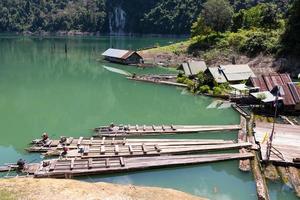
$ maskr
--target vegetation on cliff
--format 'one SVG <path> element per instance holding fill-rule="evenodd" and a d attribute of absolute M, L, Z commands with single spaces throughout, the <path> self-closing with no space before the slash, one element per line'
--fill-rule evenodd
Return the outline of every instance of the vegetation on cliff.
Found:
<path fill-rule="evenodd" d="M 92 32 L 109 32 L 113 23 L 119 26 L 121 22 L 115 19 L 124 17 L 124 28 L 122 25 L 122 31 L 130 33 L 147 33 L 170 34 L 189 34 L 192 23 L 196 21 L 201 12 L 206 16 L 202 9 L 214 5 L 214 3 L 210 3 L 206 0 L 146 0 L 132 0 L 128 1 L 124 0 L 78 0 L 74 1 L 68 0 L 2 0 L 0 3 L 0 32 L 45 31 L 53 32 L 74 30 Z M 230 0 L 225 6 L 227 9 L 230 2 L 230 13 L 238 12 L 242 9 L 248 9 L 262 2 L 274 2 L 277 6 L 277 11 L 285 17 L 289 0 L 249 0 L 245 1 L 239 0 Z M 226 29 L 230 25 L 228 19 L 226 24 L 220 24 L 222 31 Z M 214 1 L 220 5 L 227 1 Z M 225 9 L 220 10 L 220 13 L 227 12 Z M 217 12 L 209 14 L 213 17 L 215 16 L 211 14 L 219 14 Z M 125 12 L 122 15 L 120 9 Z"/>
<path fill-rule="evenodd" d="M 292 54 L 298 56 L 300 56 L 300 9 L 300 0 L 295 0 L 290 10 L 290 16 L 289 16 L 286 28 L 286 30 L 282 38 L 282 41 L 281 41 L 283 48 L 283 53 L 288 54 Z"/>

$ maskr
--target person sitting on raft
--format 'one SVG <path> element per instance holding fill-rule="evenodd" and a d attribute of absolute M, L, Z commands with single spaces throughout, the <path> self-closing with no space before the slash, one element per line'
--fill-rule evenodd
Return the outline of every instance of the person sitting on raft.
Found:
<path fill-rule="evenodd" d="M 47 133 L 45 131 L 42 135 L 42 140 L 41 141 L 45 144 L 49 141 L 49 137 Z"/>
<path fill-rule="evenodd" d="M 115 127 L 114 123 L 111 123 L 109 127 L 109 131 L 113 131 L 114 126 Z"/>
<path fill-rule="evenodd" d="M 63 146 L 63 150 L 61 154 L 61 156 L 65 156 L 67 153 L 68 152 L 68 148 L 65 146 Z"/>

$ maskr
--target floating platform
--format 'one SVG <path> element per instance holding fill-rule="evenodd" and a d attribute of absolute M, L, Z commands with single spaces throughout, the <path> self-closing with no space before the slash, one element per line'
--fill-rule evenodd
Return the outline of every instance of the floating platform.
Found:
<path fill-rule="evenodd" d="M 241 159 L 249 159 L 253 157 L 253 153 L 225 153 L 223 154 L 217 154 L 195 155 L 181 155 L 163 156 L 141 157 L 126 157 L 104 158 L 74 159 L 76 158 L 68 159 L 54 159 L 42 161 L 41 163 L 35 163 L 28 166 L 26 165 L 22 171 L 22 173 L 26 173 L 27 175 L 31 175 L 36 178 L 72 178 L 76 176 L 95 175 L 99 175 L 108 173 L 123 172 L 143 170 L 147 169 L 164 167 L 195 164 L 206 163 L 230 160 Z"/>
<path fill-rule="evenodd" d="M 115 137 L 122 137 L 148 135 L 174 134 L 185 133 L 210 132 L 213 131 L 232 131 L 239 130 L 241 129 L 240 125 L 165 125 L 157 126 L 153 125 L 149 126 L 143 125 L 144 126 L 134 125 L 136 126 L 128 125 L 115 125 L 113 126 L 103 126 L 95 128 L 94 129 L 95 133 L 94 135 L 95 137 L 100 136 Z"/>
<path fill-rule="evenodd" d="M 66 138 L 62 141 L 58 140 L 50 140 L 46 143 L 39 142 L 39 140 L 33 140 L 32 146 L 26 149 L 28 152 L 39 152 L 44 153 L 45 156 L 59 156 L 63 151 L 63 147 L 67 147 L 69 151 L 65 156 L 68 157 L 102 157 L 125 156 L 157 155 L 168 154 L 176 154 L 194 152 L 232 149 L 247 148 L 253 146 L 249 143 L 240 143 L 238 144 L 231 140 L 198 139 L 125 139 L 127 138 L 120 139 L 101 137 L 103 138 L 85 138 L 81 137 L 79 138 Z"/>
<path fill-rule="evenodd" d="M 83 151 L 77 150 L 79 149 L 69 151 L 65 156 L 71 158 L 71 157 L 84 158 L 95 158 L 112 157 L 116 157 L 120 156 L 125 157 L 131 157 L 150 156 L 173 155 L 188 154 L 204 152 L 204 153 L 214 151 L 247 148 L 249 148 L 253 145 L 250 143 L 235 143 L 231 144 L 218 144 L 196 145 L 170 145 L 172 146 L 164 145 L 157 145 L 159 144 L 151 145 L 144 144 L 138 145 L 121 145 L 123 146 L 115 145 L 95 147 L 85 147 Z"/>
<path fill-rule="evenodd" d="M 270 156 L 270 160 L 267 159 L 267 141 L 271 134 L 273 123 L 266 123 L 256 122 L 256 126 L 254 129 L 256 142 L 260 143 L 260 149 L 262 158 L 261 158 L 263 162 L 271 162 L 277 165 L 281 165 L 285 166 L 287 165 L 296 166 L 300 167 L 300 126 L 291 125 L 283 124 L 275 124 L 275 131 L 274 138 L 272 144 L 272 148 Z"/>
<path fill-rule="evenodd" d="M 132 80 L 145 82 L 159 84 L 170 85 L 180 87 L 187 87 L 187 84 L 177 83 L 176 79 L 177 77 L 177 75 L 165 75 L 161 74 L 163 75 L 142 75 L 128 76 L 127 79 Z"/>

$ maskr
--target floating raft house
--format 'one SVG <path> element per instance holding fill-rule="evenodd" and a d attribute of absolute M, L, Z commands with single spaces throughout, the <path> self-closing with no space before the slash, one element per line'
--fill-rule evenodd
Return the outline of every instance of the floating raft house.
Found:
<path fill-rule="evenodd" d="M 102 55 L 103 57 L 104 55 L 105 60 L 112 62 L 128 65 L 133 64 L 139 64 L 143 63 L 143 59 L 141 55 L 140 55 L 135 51 L 125 50 L 109 48 L 109 49 L 105 51 Z"/>

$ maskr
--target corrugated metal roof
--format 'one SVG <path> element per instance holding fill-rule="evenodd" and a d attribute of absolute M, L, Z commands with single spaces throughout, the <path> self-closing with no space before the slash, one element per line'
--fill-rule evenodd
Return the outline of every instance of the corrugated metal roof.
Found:
<path fill-rule="evenodd" d="M 189 76 L 192 75 L 197 75 L 200 71 L 204 71 L 203 72 L 207 69 L 206 63 L 203 61 L 190 61 L 183 63 L 182 66 L 185 73 L 185 75 Z"/>
<path fill-rule="evenodd" d="M 280 95 L 283 97 L 283 103 L 288 106 L 295 105 L 299 103 L 300 103 L 300 87 L 296 86 L 292 81 L 289 75 L 290 74 L 285 73 L 283 74 L 273 73 L 268 75 L 264 75 L 260 77 L 254 78 L 250 78 L 250 80 L 253 86 L 261 88 L 260 89 L 260 91 L 266 91 L 266 90 L 270 91 L 274 89 L 274 87 L 278 86 L 282 86 L 282 89 L 284 93 Z"/>
<path fill-rule="evenodd" d="M 281 97 L 285 98 L 283 100 L 284 105 L 291 106 L 291 105 L 295 105 L 296 103 L 293 98 L 293 96 L 290 90 L 288 85 L 286 84 L 287 85 L 282 85 L 282 87 L 284 91 L 284 95 Z"/>
<path fill-rule="evenodd" d="M 107 50 L 103 53 L 102 52 L 102 56 L 105 56 L 115 58 L 126 59 L 131 55 L 133 55 L 131 54 L 135 52 L 134 51 L 124 50 L 118 49 L 114 49 L 110 48 Z"/>
<path fill-rule="evenodd" d="M 250 77 L 250 80 L 253 86 L 256 87 L 260 88 L 261 93 L 263 91 L 268 91 L 268 89 L 262 76 L 258 77 Z"/>
<path fill-rule="evenodd" d="M 264 83 L 265 81 L 266 86 L 270 92 L 275 86 L 276 86 L 273 82 L 270 75 L 263 75 Z"/>
<path fill-rule="evenodd" d="M 227 81 L 224 75 L 221 70 L 217 67 L 209 67 L 208 69 L 216 82 L 219 83 L 226 83 Z"/>
<path fill-rule="evenodd" d="M 290 75 L 286 73 L 282 74 L 280 74 L 281 80 L 282 78 L 283 83 L 288 83 L 292 82 Z"/>
<path fill-rule="evenodd" d="M 255 75 L 249 66 L 250 65 L 244 64 L 242 65 L 220 65 L 220 68 L 223 72 L 225 76 L 228 81 L 240 81 L 247 80 L 251 77 L 255 77 Z"/>
<path fill-rule="evenodd" d="M 288 83 L 289 88 L 293 96 L 295 103 L 300 103 L 300 87 L 295 85 L 294 83 Z"/>
<path fill-rule="evenodd" d="M 270 75 L 271 80 L 273 81 L 273 85 L 283 85 L 284 83 L 281 78 L 279 74 L 273 74 L 275 75 Z"/>

